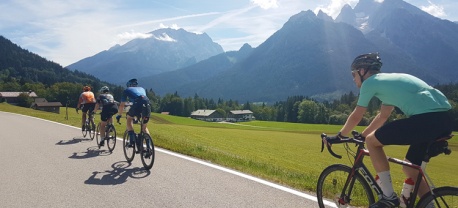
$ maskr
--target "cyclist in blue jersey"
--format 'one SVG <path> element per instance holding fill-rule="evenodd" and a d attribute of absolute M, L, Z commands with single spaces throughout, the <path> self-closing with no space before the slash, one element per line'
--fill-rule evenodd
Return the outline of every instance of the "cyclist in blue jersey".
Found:
<path fill-rule="evenodd" d="M 142 87 L 138 87 L 137 79 L 131 79 L 126 83 L 127 89 L 125 89 L 121 98 L 121 103 L 118 109 L 117 121 L 122 117 L 123 110 L 127 102 L 133 102 L 127 114 L 127 123 L 126 123 L 129 136 L 130 139 L 129 146 L 133 147 L 134 143 L 134 140 L 137 141 L 137 154 L 140 149 L 139 146 L 141 145 L 139 139 L 135 139 L 136 137 L 133 127 L 133 122 L 135 117 L 140 118 L 142 115 L 144 125 L 142 125 L 143 129 L 141 130 L 149 135 L 149 131 L 147 125 L 149 118 L 151 114 L 151 105 L 149 99 L 146 94 L 146 90 Z"/>
<path fill-rule="evenodd" d="M 378 114 L 361 134 L 361 139 L 365 139 L 372 163 L 380 179 L 383 196 L 379 201 L 371 205 L 370 208 L 387 207 L 397 207 L 400 203 L 399 199 L 392 186 L 389 164 L 383 149 L 384 145 L 410 145 L 406 154 L 405 159 L 416 165 L 420 165 L 426 153 L 427 144 L 440 137 L 448 135 L 452 132 L 451 118 L 448 112 L 451 106 L 444 94 L 429 85 L 417 77 L 402 73 L 380 73 L 382 63 L 378 53 L 370 53 L 361 55 L 355 58 L 351 66 L 351 70 L 355 83 L 360 90 L 360 94 L 355 108 L 338 134 L 330 139 L 338 139 L 345 138 L 362 119 L 372 98 L 377 97 L 382 103 Z M 400 119 L 384 124 L 396 106 L 408 117 L 404 119 Z M 403 172 L 410 178 L 415 178 L 419 172 L 404 165 Z M 428 187 L 423 179 L 418 193 L 420 197 L 428 191 Z"/>

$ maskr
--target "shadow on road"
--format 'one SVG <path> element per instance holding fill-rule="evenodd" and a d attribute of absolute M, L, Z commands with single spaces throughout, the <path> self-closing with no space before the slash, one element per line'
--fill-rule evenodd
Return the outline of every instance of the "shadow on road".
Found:
<path fill-rule="evenodd" d="M 102 149 L 100 149 L 96 146 L 92 146 L 94 147 L 89 147 L 86 152 L 78 152 L 80 153 L 75 152 L 68 158 L 77 159 L 86 159 L 95 157 L 100 156 L 107 156 L 112 154 L 110 151 Z"/>
<path fill-rule="evenodd" d="M 124 161 L 120 161 L 112 164 L 112 170 L 108 170 L 103 172 L 94 171 L 90 177 L 85 181 L 85 184 L 98 185 L 117 185 L 126 182 L 128 178 L 133 178 L 135 179 L 144 178 L 151 174 L 151 172 L 142 168 L 138 167 L 132 168 L 128 168 L 132 165 Z"/>
<path fill-rule="evenodd" d="M 82 142 L 92 141 L 91 140 L 90 138 L 80 138 L 74 137 L 73 139 L 69 140 L 61 140 L 55 144 L 58 145 L 67 145 L 74 144 Z"/>

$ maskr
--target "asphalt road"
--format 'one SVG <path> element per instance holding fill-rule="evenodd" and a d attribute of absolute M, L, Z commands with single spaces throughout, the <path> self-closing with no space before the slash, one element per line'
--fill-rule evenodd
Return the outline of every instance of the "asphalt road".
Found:
<path fill-rule="evenodd" d="M 117 145 L 113 153 L 109 153 L 106 147 L 99 150 L 95 141 L 82 137 L 80 129 L 73 127 L 35 118 L 8 113 L 0 112 L 0 207 L 147 207 L 200 207 L 254 207 L 271 208 L 317 207 L 314 196 L 271 183 L 228 169 L 161 149 L 156 149 L 156 158 L 154 166 L 150 171 L 144 171 L 138 154 L 131 165 L 126 162 L 122 151 L 122 143 L 118 140 Z"/>

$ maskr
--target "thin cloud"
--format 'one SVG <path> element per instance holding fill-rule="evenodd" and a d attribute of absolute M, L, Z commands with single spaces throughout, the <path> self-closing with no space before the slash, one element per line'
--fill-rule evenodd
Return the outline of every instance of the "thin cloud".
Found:
<path fill-rule="evenodd" d="M 251 3 L 260 7 L 263 9 L 277 8 L 278 7 L 277 0 L 251 0 Z"/>
<path fill-rule="evenodd" d="M 429 5 L 427 6 L 421 6 L 421 9 L 426 12 L 434 16 L 439 17 L 443 17 L 447 16 L 444 10 L 444 7 L 440 5 L 435 4 L 430 1 L 428 1 Z"/>

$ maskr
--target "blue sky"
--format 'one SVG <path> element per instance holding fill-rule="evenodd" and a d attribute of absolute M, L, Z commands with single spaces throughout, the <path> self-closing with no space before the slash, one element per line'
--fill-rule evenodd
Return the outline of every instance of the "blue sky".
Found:
<path fill-rule="evenodd" d="M 355 5 L 359 0 L 1 0 L 0 5 L 0 34 L 19 46 L 61 65 L 66 66 L 87 57 L 92 56 L 117 44 L 123 44 L 134 38 L 143 37 L 147 33 L 162 27 L 182 28 L 190 32 L 201 33 L 205 32 L 226 51 L 237 50 L 246 42 L 255 47 L 263 42 L 276 31 L 280 29 L 291 16 L 302 11 L 311 10 L 316 13 L 320 9 L 335 18 L 344 4 Z M 404 0 L 437 17 L 454 21 L 458 21 L 458 0 Z"/>

